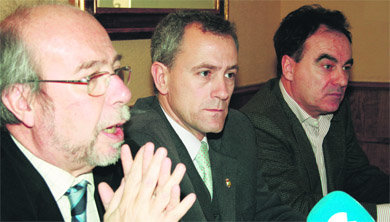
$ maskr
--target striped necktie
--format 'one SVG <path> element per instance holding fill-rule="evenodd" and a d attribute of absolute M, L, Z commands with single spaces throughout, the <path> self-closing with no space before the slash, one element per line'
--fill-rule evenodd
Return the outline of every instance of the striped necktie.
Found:
<path fill-rule="evenodd" d="M 202 140 L 200 149 L 197 154 L 195 158 L 195 162 L 196 162 L 195 166 L 202 179 L 206 186 L 209 191 L 212 200 L 213 194 L 213 187 L 211 169 L 208 150 L 208 144 Z"/>
<path fill-rule="evenodd" d="M 68 198 L 70 202 L 71 208 L 71 210 L 72 222 L 85 222 L 86 220 L 86 207 L 87 197 L 86 186 L 88 185 L 88 181 L 84 180 L 69 189 L 68 189 L 65 194 Z"/>

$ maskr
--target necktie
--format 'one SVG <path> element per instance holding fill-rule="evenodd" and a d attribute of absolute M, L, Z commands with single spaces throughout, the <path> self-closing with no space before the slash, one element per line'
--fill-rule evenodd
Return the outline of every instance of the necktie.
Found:
<path fill-rule="evenodd" d="M 201 177 L 206 186 L 210 193 L 211 198 L 212 200 L 213 194 L 213 187 L 211 170 L 209 157 L 208 148 L 208 144 L 202 140 L 200 149 L 197 154 L 195 158 L 195 162 L 196 162 L 195 166 Z"/>
<path fill-rule="evenodd" d="M 70 188 L 66 191 L 65 195 L 68 196 L 69 202 L 70 200 L 71 210 L 72 222 L 85 222 L 86 220 L 86 206 L 87 198 L 86 187 L 88 183 L 86 180 L 84 180 Z"/>

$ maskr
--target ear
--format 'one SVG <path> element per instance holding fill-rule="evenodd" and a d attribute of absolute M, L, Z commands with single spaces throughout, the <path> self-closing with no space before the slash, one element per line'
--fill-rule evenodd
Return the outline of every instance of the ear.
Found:
<path fill-rule="evenodd" d="M 282 63 L 281 63 L 283 75 L 287 80 L 292 81 L 294 76 L 294 72 L 295 66 L 296 63 L 294 59 L 287 55 L 284 55 L 282 58 Z"/>
<path fill-rule="evenodd" d="M 158 62 L 154 62 L 151 67 L 151 73 L 153 77 L 154 83 L 156 87 L 160 94 L 164 95 L 168 93 L 168 88 L 167 84 L 168 82 L 168 78 L 167 80 L 169 70 L 167 66 L 162 63 Z"/>
<path fill-rule="evenodd" d="M 15 116 L 18 119 L 28 127 L 32 127 L 34 124 L 34 115 L 32 107 L 29 100 L 30 90 L 29 88 L 22 84 L 15 84 L 8 89 L 4 90 L 1 97 L 3 103 Z"/>

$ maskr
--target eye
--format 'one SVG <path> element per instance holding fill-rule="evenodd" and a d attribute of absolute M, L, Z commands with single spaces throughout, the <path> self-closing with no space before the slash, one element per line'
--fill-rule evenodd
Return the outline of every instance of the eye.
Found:
<path fill-rule="evenodd" d="M 323 66 L 325 69 L 329 70 L 333 69 L 333 65 L 327 64 Z"/>
<path fill-rule="evenodd" d="M 94 73 L 90 75 L 85 78 L 82 79 L 84 79 L 91 80 L 96 79 L 109 73 L 107 72 L 96 72 L 98 73 Z"/>
<path fill-rule="evenodd" d="M 350 65 L 345 65 L 347 66 L 343 66 L 343 70 L 347 71 L 352 69 L 352 66 Z"/>
<path fill-rule="evenodd" d="M 230 73 L 226 73 L 225 76 L 226 78 L 231 79 L 235 77 L 236 73 L 232 73 L 234 72 Z"/>
<path fill-rule="evenodd" d="M 210 71 L 201 71 L 200 74 L 201 76 L 206 77 L 210 74 Z"/>

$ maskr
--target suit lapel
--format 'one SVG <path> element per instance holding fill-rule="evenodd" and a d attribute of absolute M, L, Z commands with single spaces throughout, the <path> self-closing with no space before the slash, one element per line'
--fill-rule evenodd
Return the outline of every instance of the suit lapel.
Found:
<path fill-rule="evenodd" d="M 236 210 L 235 202 L 236 190 L 235 189 L 239 182 L 237 178 L 237 160 L 225 154 L 224 152 L 227 152 L 222 145 L 220 138 L 219 140 L 209 140 L 210 148 L 210 157 L 212 170 L 213 184 L 214 197 L 217 201 L 217 203 L 219 210 L 220 220 L 235 220 L 236 216 L 235 214 Z"/>
<path fill-rule="evenodd" d="M 287 118 L 293 120 L 288 122 L 291 124 L 292 132 L 293 130 L 294 141 L 299 149 L 299 152 L 301 156 L 300 160 L 302 160 L 307 172 L 307 178 L 309 178 L 311 188 L 322 194 L 321 182 L 317 164 L 316 163 L 314 153 L 310 142 L 301 124 L 284 99 L 281 92 L 278 81 L 275 81 L 275 86 L 273 91 L 282 107 Z"/>
<path fill-rule="evenodd" d="M 190 193 L 195 192 L 197 196 L 197 200 L 191 210 L 192 212 L 186 214 L 192 218 L 199 218 L 199 215 L 202 215 L 202 218 L 212 220 L 213 215 L 210 197 L 209 193 L 206 187 L 198 173 L 187 151 L 181 141 L 177 141 L 176 145 L 175 145 L 178 156 L 180 161 L 185 165 L 187 170 L 185 175 L 180 185 L 182 190 L 182 197 Z"/>
<path fill-rule="evenodd" d="M 166 147 L 168 151 L 168 156 L 172 162 L 172 166 L 176 166 L 179 162 L 185 164 L 186 168 L 186 172 L 180 184 L 181 194 L 181 200 L 187 195 L 191 193 L 196 193 L 197 198 L 194 204 L 191 208 L 182 219 L 183 220 L 197 221 L 212 220 L 213 216 L 212 212 L 211 201 L 206 187 L 200 177 L 197 171 L 187 150 L 181 140 L 172 127 L 169 122 L 166 118 L 159 104 L 157 97 L 154 97 L 154 100 L 152 104 L 152 108 L 160 115 L 164 123 L 161 127 L 167 126 L 165 132 L 169 135 L 166 141 Z"/>
<path fill-rule="evenodd" d="M 14 143 L 7 132 L 1 132 L 1 147 L 2 163 L 2 189 L 6 189 L 10 183 L 16 184 L 7 191 L 2 190 L 2 194 L 5 192 L 1 199 L 8 198 L 8 195 L 13 195 L 12 204 L 17 200 L 26 200 L 19 203 L 13 210 L 19 211 L 19 207 L 24 206 L 24 210 L 19 212 L 26 212 L 26 215 L 34 215 L 36 220 L 54 220 L 59 221 L 64 220 L 56 203 L 47 185 L 41 175 L 36 170 Z"/>
<path fill-rule="evenodd" d="M 331 122 L 331 125 L 329 131 L 324 140 L 323 147 L 324 157 L 326 169 L 328 188 L 328 192 L 329 192 L 339 189 L 341 189 L 335 185 L 343 183 L 337 181 L 341 174 L 344 162 L 345 158 L 345 148 L 344 146 L 345 142 L 344 140 L 345 136 L 339 136 L 343 133 L 344 129 L 339 123 L 340 121 L 340 117 L 336 112 Z M 326 160 L 331 160 L 330 162 Z"/>

